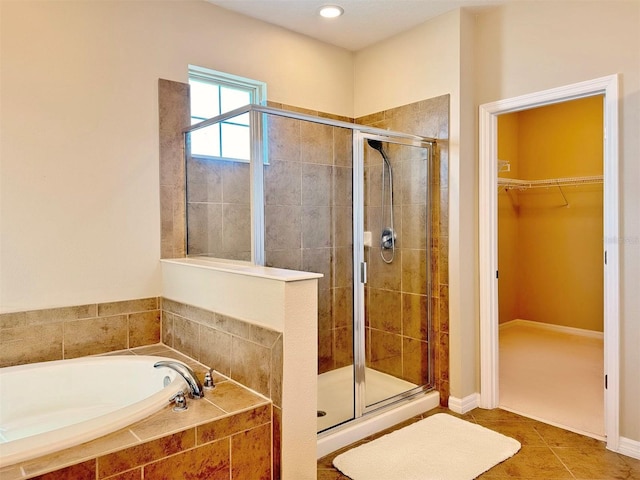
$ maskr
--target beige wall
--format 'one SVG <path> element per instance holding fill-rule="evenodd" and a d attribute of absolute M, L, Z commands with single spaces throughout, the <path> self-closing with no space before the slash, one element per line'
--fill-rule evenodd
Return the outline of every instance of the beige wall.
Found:
<path fill-rule="evenodd" d="M 1 166 L 0 229 L 3 235 L 0 256 L 0 312 L 14 311 L 155 296 L 160 292 L 160 240 L 158 178 L 158 77 L 186 82 L 188 63 L 195 64 L 267 81 L 269 99 L 352 117 L 353 60 L 350 52 L 232 13 L 200 1 L 156 2 L 1 2 Z"/>
<path fill-rule="evenodd" d="M 453 11 L 384 41 L 356 52 L 354 59 L 354 117 L 358 117 L 450 93 L 459 84 L 457 73 L 460 67 L 458 47 L 461 12 Z"/>
<path fill-rule="evenodd" d="M 618 242 L 621 256 L 620 296 L 621 342 L 621 436 L 640 441 L 640 369 L 640 351 L 637 347 L 640 343 L 640 297 L 635 293 L 640 279 L 640 216 L 637 211 L 640 200 L 640 145 L 638 133 L 640 129 L 640 31 L 637 27 L 640 22 L 640 2 L 516 2 L 478 16 L 476 27 L 476 103 L 480 104 L 618 73 L 620 77 L 620 235 L 620 239 L 604 239 L 608 242 Z"/>

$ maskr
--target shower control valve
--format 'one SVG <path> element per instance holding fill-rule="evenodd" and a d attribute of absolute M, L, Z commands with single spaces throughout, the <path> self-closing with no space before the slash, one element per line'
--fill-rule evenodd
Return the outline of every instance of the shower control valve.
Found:
<path fill-rule="evenodd" d="M 382 231 L 381 240 L 381 247 L 384 249 L 393 249 L 395 242 L 396 238 L 396 234 L 392 228 L 388 227 Z"/>

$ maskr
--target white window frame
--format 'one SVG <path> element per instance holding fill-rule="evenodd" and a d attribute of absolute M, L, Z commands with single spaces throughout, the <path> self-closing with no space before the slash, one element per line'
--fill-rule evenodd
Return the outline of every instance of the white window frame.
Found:
<path fill-rule="evenodd" d="M 264 82 L 214 70 L 208 68 L 190 64 L 188 67 L 188 76 L 189 80 L 194 79 L 232 88 L 241 90 L 250 91 L 251 103 L 261 105 L 266 105 L 267 99 L 267 84 Z M 193 156 L 197 158 L 249 163 L 250 159 L 231 158 L 220 156 L 199 155 L 195 154 Z"/>

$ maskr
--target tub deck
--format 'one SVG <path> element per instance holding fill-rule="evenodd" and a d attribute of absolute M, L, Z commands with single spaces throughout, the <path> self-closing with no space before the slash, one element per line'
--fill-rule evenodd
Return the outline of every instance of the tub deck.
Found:
<path fill-rule="evenodd" d="M 154 472 L 160 477 L 166 469 L 176 468 L 170 460 L 180 457 L 179 453 L 192 460 L 201 455 L 219 454 L 229 448 L 222 440 L 251 431 L 263 439 L 271 436 L 272 404 L 270 400 L 217 373 L 213 376 L 216 388 L 205 392 L 204 399 L 188 401 L 189 410 L 182 412 L 174 412 L 169 404 L 160 411 L 134 424 L 89 442 L 38 458 L 8 466 L 0 470 L 0 480 L 23 480 L 60 470 L 60 475 L 78 480 L 87 480 L 117 478 L 140 478 L 139 473 L 145 468 L 145 478 L 153 478 Z M 162 344 L 116 352 L 112 354 L 153 355 L 174 358 L 188 364 L 201 378 L 208 369 L 203 365 Z M 243 466 L 260 462 L 266 466 L 271 464 L 271 444 L 263 450 L 262 458 L 234 458 L 236 464 L 225 467 L 242 470 Z"/>

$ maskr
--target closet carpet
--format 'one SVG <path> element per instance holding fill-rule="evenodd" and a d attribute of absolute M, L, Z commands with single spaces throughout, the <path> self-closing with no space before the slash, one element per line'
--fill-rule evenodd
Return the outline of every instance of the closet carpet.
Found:
<path fill-rule="evenodd" d="M 500 329 L 499 346 L 499 402 L 501 408 L 579 433 L 604 440 L 604 352 L 602 339 L 549 330 L 516 322 Z"/>

